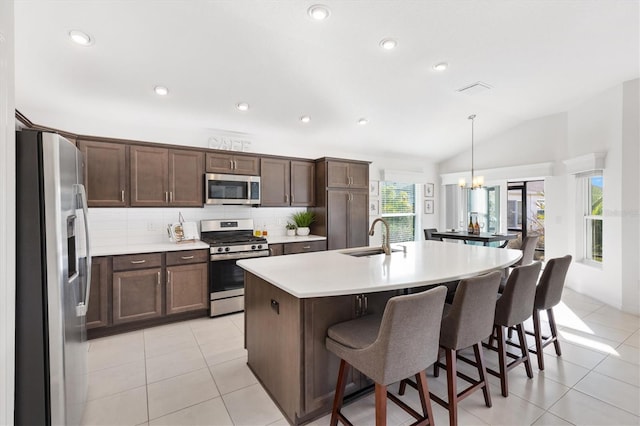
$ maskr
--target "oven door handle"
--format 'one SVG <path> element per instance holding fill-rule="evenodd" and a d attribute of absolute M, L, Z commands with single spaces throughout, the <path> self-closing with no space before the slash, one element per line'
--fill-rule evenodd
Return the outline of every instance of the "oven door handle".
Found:
<path fill-rule="evenodd" d="M 226 253 L 218 254 L 210 254 L 210 261 L 212 262 L 230 260 L 237 260 L 251 258 L 264 257 L 269 256 L 269 249 L 265 250 L 255 251 L 240 253 L 232 253 L 224 254 Z"/>

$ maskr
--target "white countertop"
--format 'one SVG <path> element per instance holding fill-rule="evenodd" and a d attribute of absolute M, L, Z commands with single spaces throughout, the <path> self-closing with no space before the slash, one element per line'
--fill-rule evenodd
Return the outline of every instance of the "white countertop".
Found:
<path fill-rule="evenodd" d="M 276 236 L 271 236 L 269 235 L 266 237 L 269 244 L 286 243 L 302 242 L 315 241 L 319 241 L 326 240 L 325 236 L 312 235 L 304 236 L 288 236 L 284 235 Z"/>
<path fill-rule="evenodd" d="M 209 249 L 209 244 L 201 241 L 177 244 L 168 241 L 164 243 L 140 244 L 136 244 L 112 246 L 99 246 L 91 248 L 91 256 L 104 256 L 130 254 L 159 252 L 178 251 L 200 249 Z"/>
<path fill-rule="evenodd" d="M 522 255 L 520 250 L 486 247 L 435 241 L 423 241 L 394 244 L 392 248 L 406 247 L 406 253 L 402 251 L 393 252 L 389 257 L 383 254 L 366 257 L 355 257 L 344 254 L 365 249 L 359 248 L 240 260 L 236 263 L 246 270 L 298 298 L 322 297 L 374 292 L 388 290 L 407 288 L 456 280 L 507 267 L 519 260 Z"/>

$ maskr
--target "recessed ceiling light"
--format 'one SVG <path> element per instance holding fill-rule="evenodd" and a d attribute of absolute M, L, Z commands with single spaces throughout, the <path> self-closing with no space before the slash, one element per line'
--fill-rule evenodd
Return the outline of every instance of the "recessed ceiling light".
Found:
<path fill-rule="evenodd" d="M 448 63 L 444 62 L 440 62 L 442 63 L 435 64 L 433 67 L 434 70 L 439 71 L 443 71 L 447 69 L 448 67 Z"/>
<path fill-rule="evenodd" d="M 364 118 L 359 118 L 361 119 L 358 119 L 357 124 L 359 125 L 363 125 L 361 126 L 368 124 L 368 119 Z"/>
<path fill-rule="evenodd" d="M 311 121 L 311 117 L 307 115 L 304 115 L 299 118 L 302 123 L 309 123 Z"/>
<path fill-rule="evenodd" d="M 245 102 L 241 102 L 236 104 L 236 108 L 241 111 L 248 111 L 250 107 L 251 106 L 247 103 Z"/>
<path fill-rule="evenodd" d="M 69 32 L 69 37 L 76 43 L 83 46 L 88 46 L 94 43 L 91 37 L 86 33 L 82 31 L 78 30 L 73 30 Z"/>
<path fill-rule="evenodd" d="M 315 20 L 321 21 L 327 19 L 330 15 L 330 9 L 326 6 L 318 4 L 310 7 L 309 6 L 308 12 L 307 10 L 309 16 Z"/>
<path fill-rule="evenodd" d="M 155 86 L 154 89 L 155 93 L 160 96 L 166 96 L 169 92 L 168 88 L 167 88 L 163 86 Z"/>
<path fill-rule="evenodd" d="M 386 38 L 380 41 L 380 45 L 383 49 L 387 50 L 391 50 L 397 47 L 397 41 L 393 39 L 389 38 Z"/>

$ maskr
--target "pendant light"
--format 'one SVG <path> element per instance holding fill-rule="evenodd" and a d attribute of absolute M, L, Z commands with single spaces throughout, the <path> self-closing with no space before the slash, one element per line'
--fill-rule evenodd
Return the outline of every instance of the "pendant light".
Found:
<path fill-rule="evenodd" d="M 474 169 L 474 120 L 476 116 L 474 113 L 467 118 L 471 121 L 471 184 L 470 189 L 478 189 L 483 187 L 484 183 L 484 178 L 481 176 L 475 176 Z M 464 178 L 460 178 L 459 183 L 459 187 L 463 188 L 467 187 L 466 182 Z"/>

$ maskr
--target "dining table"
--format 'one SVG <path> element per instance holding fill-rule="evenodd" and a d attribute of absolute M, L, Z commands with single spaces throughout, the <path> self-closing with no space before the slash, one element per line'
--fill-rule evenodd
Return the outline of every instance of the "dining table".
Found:
<path fill-rule="evenodd" d="M 488 246 L 492 242 L 502 242 L 498 247 L 505 248 L 509 241 L 518 238 L 518 234 L 481 232 L 480 234 L 475 234 L 464 231 L 444 231 L 442 232 L 432 232 L 431 236 L 435 238 L 461 240 L 466 244 L 471 241 L 474 242 L 482 242 L 484 246 Z"/>

